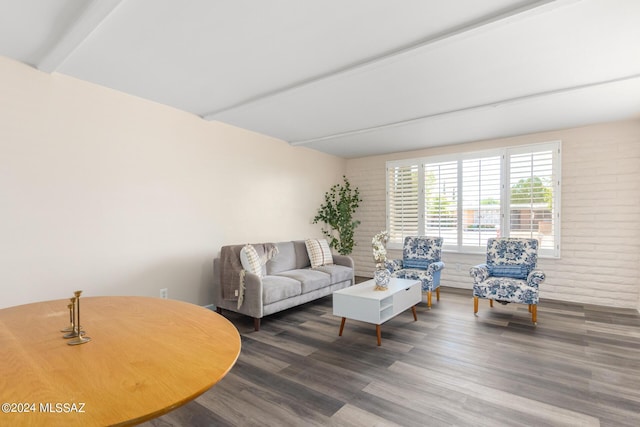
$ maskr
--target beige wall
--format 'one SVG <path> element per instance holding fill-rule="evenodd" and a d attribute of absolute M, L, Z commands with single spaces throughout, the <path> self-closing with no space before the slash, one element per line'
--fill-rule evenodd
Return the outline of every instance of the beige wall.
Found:
<path fill-rule="evenodd" d="M 640 309 L 640 120 L 632 120 L 491 141 L 486 141 L 390 155 L 352 159 L 347 162 L 347 177 L 361 190 L 363 202 L 357 216 L 362 222 L 356 233 L 357 246 L 353 254 L 359 275 L 371 276 L 374 267 L 371 257 L 370 243 L 372 235 L 385 228 L 385 161 L 391 160 L 479 150 L 496 147 L 562 140 L 562 259 L 541 259 L 538 264 L 547 274 L 547 279 L 541 289 L 541 297 L 578 302 Z M 484 261 L 484 256 L 453 253 L 445 253 L 442 260 L 447 264 L 442 276 L 442 285 L 471 289 L 472 282 L 468 274 L 469 267 Z M 391 257 L 402 257 L 400 252 L 390 251 Z"/>
<path fill-rule="evenodd" d="M 205 121 L 195 116 L 58 74 L 48 75 L 0 56 L 0 307 L 70 296 L 73 290 L 83 289 L 86 295 L 138 295 L 159 296 L 159 289 L 168 287 L 169 297 L 204 305 L 210 303 L 211 261 L 223 244 L 298 239 L 321 235 L 319 227 L 310 223 L 329 186 L 341 181 L 346 165 L 344 160 L 219 123 Z"/>
<path fill-rule="evenodd" d="M 219 123 L 204 121 L 190 114 L 56 74 L 48 75 L 0 56 L 0 307 L 47 299 L 68 297 L 74 289 L 84 289 L 86 295 L 159 295 L 159 288 L 168 288 L 170 297 L 200 304 L 210 304 L 211 261 L 223 244 L 284 240 L 319 235 L 319 227 L 310 223 L 327 189 L 346 171 L 351 183 L 359 187 L 364 200 L 356 216 L 363 222 L 356 232 L 357 246 L 353 254 L 359 275 L 370 276 L 373 269 L 370 247 L 371 236 L 385 227 L 384 161 L 554 140 L 563 140 L 562 259 L 541 259 L 540 265 L 549 275 L 541 291 L 542 297 L 640 309 L 640 120 L 605 124 L 547 133 L 347 161 Z M 471 288 L 468 267 L 482 261 L 482 256 L 446 253 L 443 285 Z"/>

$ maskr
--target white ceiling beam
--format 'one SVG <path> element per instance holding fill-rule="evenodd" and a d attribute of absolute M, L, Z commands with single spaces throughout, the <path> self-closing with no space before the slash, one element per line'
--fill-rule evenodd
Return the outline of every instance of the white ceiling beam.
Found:
<path fill-rule="evenodd" d="M 311 144 L 316 142 L 327 141 L 340 138 L 392 128 L 399 127 L 436 118 L 475 111 L 504 107 L 508 105 L 560 94 L 583 90 L 591 88 L 633 80 L 640 79 L 640 74 L 634 74 L 629 76 L 581 85 L 564 88 L 505 99 L 483 104 L 416 117 L 410 119 L 364 128 L 303 140 L 288 142 L 293 146 L 302 146 Z"/>
<path fill-rule="evenodd" d="M 419 41 L 408 46 L 351 64 L 341 68 L 265 93 L 243 100 L 234 104 L 203 115 L 204 120 L 216 120 L 218 115 L 227 112 L 265 101 L 271 98 L 305 87 L 321 83 L 329 79 L 380 67 L 388 62 L 396 61 L 403 56 L 422 53 L 426 50 L 437 48 L 445 44 L 455 42 L 470 37 L 540 14 L 546 13 L 583 0 L 541 0 L 536 2 L 487 18 L 467 24 Z"/>
<path fill-rule="evenodd" d="M 87 6 L 79 18 L 67 30 L 60 38 L 56 44 L 52 47 L 37 65 L 37 68 L 43 71 L 51 73 L 60 68 L 64 63 L 73 53 L 93 32 L 97 30 L 100 26 L 115 10 L 125 0 L 93 0 Z"/>

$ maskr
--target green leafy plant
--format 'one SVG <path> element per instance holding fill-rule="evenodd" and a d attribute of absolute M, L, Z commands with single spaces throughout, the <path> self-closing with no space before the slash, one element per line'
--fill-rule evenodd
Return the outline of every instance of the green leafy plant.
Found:
<path fill-rule="evenodd" d="M 313 220 L 314 224 L 322 222 L 328 225 L 328 229 L 322 228 L 323 234 L 327 237 L 330 247 L 334 248 L 337 252 L 343 255 L 347 255 L 351 253 L 355 245 L 354 238 L 354 234 L 355 230 L 360 223 L 359 219 L 354 221 L 353 216 L 361 201 L 358 188 L 352 189 L 346 176 L 343 176 L 344 184 L 336 184 L 331 187 L 329 191 L 325 193 L 324 201 Z"/>
<path fill-rule="evenodd" d="M 545 184 L 542 179 L 536 176 L 519 180 L 516 184 L 511 187 L 511 204 L 546 203 L 550 209 L 552 205 L 553 193 L 550 184 Z"/>

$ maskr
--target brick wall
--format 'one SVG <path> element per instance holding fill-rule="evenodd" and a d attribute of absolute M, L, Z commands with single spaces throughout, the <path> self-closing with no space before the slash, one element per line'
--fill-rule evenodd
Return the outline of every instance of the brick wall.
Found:
<path fill-rule="evenodd" d="M 389 160 L 428 156 L 558 140 L 562 140 L 562 178 L 561 259 L 542 258 L 537 265 L 547 273 L 547 279 L 541 288 L 541 297 L 583 303 L 640 309 L 640 119 L 596 125 L 491 141 L 485 141 L 382 156 L 376 156 L 347 160 L 347 175 L 353 185 L 359 187 L 363 201 L 355 217 L 362 222 L 355 235 L 357 245 L 352 255 L 356 264 L 356 275 L 371 277 L 374 267 L 371 251 L 371 237 L 385 227 L 385 163 Z M 485 256 L 445 252 L 442 259 L 447 265 L 442 276 L 442 285 L 471 289 L 472 282 L 468 274 L 469 266 L 483 262 Z M 401 257 L 400 251 L 389 251 L 389 257 Z"/>

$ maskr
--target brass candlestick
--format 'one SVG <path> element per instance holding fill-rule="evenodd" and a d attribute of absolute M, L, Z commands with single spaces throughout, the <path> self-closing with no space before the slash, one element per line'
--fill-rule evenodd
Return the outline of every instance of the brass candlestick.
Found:
<path fill-rule="evenodd" d="M 67 307 L 71 306 L 70 309 L 71 310 L 70 315 L 70 322 L 71 324 L 69 328 L 65 328 L 62 332 L 69 332 L 62 336 L 65 339 L 71 339 L 77 337 L 79 333 L 84 335 L 84 331 L 80 330 L 78 331 L 76 319 L 75 306 L 76 308 L 76 298 L 75 296 L 69 299 L 71 303 Z"/>
<path fill-rule="evenodd" d="M 68 345 L 76 345 L 83 344 L 90 341 L 92 339 L 89 337 L 85 337 L 83 332 L 81 328 L 80 317 L 80 296 L 83 291 L 74 291 L 75 299 L 76 312 L 75 321 L 75 331 L 76 335 L 75 338 L 68 342 Z"/>
<path fill-rule="evenodd" d="M 70 325 L 67 327 L 61 330 L 60 332 L 73 332 L 74 330 L 74 318 L 73 320 L 74 314 L 74 304 L 75 298 L 70 299 L 71 303 L 66 306 L 69 310 L 69 319 Z"/>

